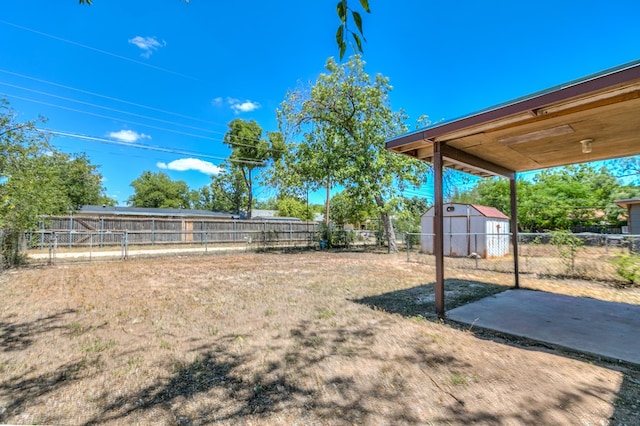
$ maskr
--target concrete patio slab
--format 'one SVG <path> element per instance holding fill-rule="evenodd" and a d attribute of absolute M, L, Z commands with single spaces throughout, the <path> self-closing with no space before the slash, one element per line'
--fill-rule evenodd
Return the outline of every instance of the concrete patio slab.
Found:
<path fill-rule="evenodd" d="M 618 360 L 640 365 L 640 306 L 527 290 L 509 290 L 448 311 L 447 317 L 455 321 L 555 345 L 566 348 L 614 360 Z"/>

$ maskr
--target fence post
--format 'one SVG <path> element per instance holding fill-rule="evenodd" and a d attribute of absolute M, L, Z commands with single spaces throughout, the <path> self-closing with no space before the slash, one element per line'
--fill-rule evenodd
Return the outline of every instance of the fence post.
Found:
<path fill-rule="evenodd" d="M 233 242 L 236 243 L 237 232 L 236 225 L 236 221 L 234 218 L 233 223 Z"/>
<path fill-rule="evenodd" d="M 152 218 L 152 245 L 155 245 L 155 218 Z"/>
<path fill-rule="evenodd" d="M 102 248 L 104 245 L 104 217 L 101 216 L 100 219 L 100 247 Z"/>
<path fill-rule="evenodd" d="M 209 252 L 208 251 L 208 239 L 206 231 L 204 234 L 205 253 Z"/>
<path fill-rule="evenodd" d="M 122 249 L 122 260 L 126 260 L 128 257 L 128 231 L 126 228 L 124 232 L 122 235 L 121 245 Z"/>
<path fill-rule="evenodd" d="M 54 231 L 52 241 L 50 242 L 49 259 L 49 264 L 54 266 L 55 262 L 55 258 L 57 247 L 57 235 Z"/>
<path fill-rule="evenodd" d="M 45 226 L 44 217 L 46 216 L 42 215 L 41 218 L 41 231 L 40 246 L 40 250 L 43 250 L 44 240 Z"/>
<path fill-rule="evenodd" d="M 69 227 L 69 238 L 68 247 L 71 248 L 72 246 L 72 241 L 73 223 L 73 214 L 70 212 L 69 218 L 70 216 Z"/>
<path fill-rule="evenodd" d="M 410 260 L 410 234 L 408 233 L 405 234 L 407 253 L 407 262 L 411 261 Z"/>
<path fill-rule="evenodd" d="M 90 233 L 90 245 L 89 260 L 92 261 L 92 256 L 93 238 L 93 233 Z"/>

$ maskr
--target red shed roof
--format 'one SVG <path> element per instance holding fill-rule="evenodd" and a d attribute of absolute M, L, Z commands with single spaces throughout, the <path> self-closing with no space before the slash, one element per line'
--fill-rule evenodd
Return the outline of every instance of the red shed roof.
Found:
<path fill-rule="evenodd" d="M 490 218 L 508 219 L 510 218 L 496 208 L 495 207 L 491 207 L 479 205 L 470 205 L 478 211 L 484 216 Z"/>

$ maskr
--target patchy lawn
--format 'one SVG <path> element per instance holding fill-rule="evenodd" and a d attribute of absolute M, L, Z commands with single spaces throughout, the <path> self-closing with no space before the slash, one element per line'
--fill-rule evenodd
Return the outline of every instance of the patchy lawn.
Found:
<path fill-rule="evenodd" d="M 81 424 L 320 424 L 634 424 L 640 414 L 640 372 L 627 366 L 608 364 L 501 336 L 476 335 L 456 325 L 436 320 L 433 315 L 433 268 L 408 261 L 400 254 L 305 252 L 296 254 L 234 254 L 71 265 L 13 271 L 0 274 L 0 423 Z M 447 285 L 447 309 L 509 288 L 513 278 L 508 274 L 454 271 Z M 640 304 L 640 291 L 591 282 L 530 280 L 522 279 L 523 287 Z"/>

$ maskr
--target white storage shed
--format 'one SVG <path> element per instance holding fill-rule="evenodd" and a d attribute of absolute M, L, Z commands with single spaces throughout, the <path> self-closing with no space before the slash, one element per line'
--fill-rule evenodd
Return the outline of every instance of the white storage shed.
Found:
<path fill-rule="evenodd" d="M 509 218 L 497 209 L 492 207 L 465 204 L 449 203 L 444 205 L 444 254 L 451 257 L 477 255 L 482 258 L 506 256 L 509 252 L 510 240 Z M 421 240 L 421 252 L 430 254 L 434 252 L 433 240 L 434 228 L 434 210 L 432 206 L 421 218 L 422 235 Z"/>

